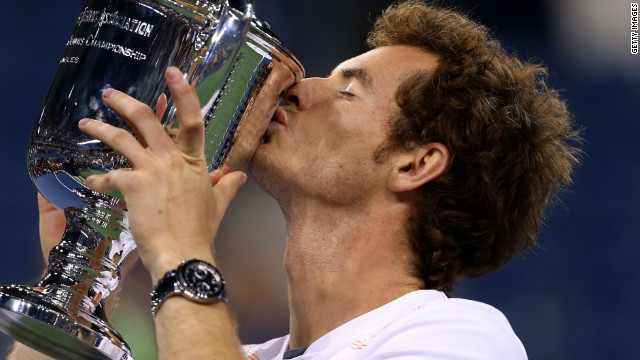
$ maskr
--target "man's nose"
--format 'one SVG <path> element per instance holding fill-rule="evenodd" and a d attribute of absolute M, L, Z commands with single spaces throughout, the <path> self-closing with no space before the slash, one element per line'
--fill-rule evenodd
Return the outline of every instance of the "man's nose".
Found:
<path fill-rule="evenodd" d="M 322 93 L 322 78 L 308 78 L 302 80 L 302 81 L 286 90 L 283 96 L 283 99 L 285 106 L 291 106 L 298 110 L 306 110 L 313 106 L 314 100 L 318 100 Z"/>

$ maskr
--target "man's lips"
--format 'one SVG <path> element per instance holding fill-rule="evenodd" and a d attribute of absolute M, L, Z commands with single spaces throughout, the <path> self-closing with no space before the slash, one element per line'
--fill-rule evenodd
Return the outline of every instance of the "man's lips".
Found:
<path fill-rule="evenodd" d="M 286 127 L 287 123 L 286 115 L 282 108 L 278 106 L 275 110 L 272 116 L 269 124 L 266 129 L 261 141 L 261 144 L 268 143 L 273 132 L 275 128 Z"/>
<path fill-rule="evenodd" d="M 286 116 L 282 108 L 278 107 L 275 111 L 273 116 L 271 120 L 271 124 L 270 125 L 275 123 L 277 125 L 285 126 L 287 125 L 287 121 Z"/>

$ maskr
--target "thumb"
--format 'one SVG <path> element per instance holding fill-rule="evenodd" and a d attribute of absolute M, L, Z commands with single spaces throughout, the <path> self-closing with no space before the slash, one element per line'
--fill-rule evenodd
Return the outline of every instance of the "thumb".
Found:
<path fill-rule="evenodd" d="M 48 201 L 42 194 L 38 192 L 37 194 L 37 198 L 39 213 L 46 213 L 50 212 L 61 211 Z"/>
<path fill-rule="evenodd" d="M 66 223 L 64 212 L 53 205 L 38 192 L 39 224 L 39 230 L 41 247 L 46 263 L 46 260 L 51 249 L 60 242 L 65 229 Z"/>
<path fill-rule="evenodd" d="M 217 200 L 218 200 L 218 205 L 221 206 L 221 210 L 225 211 L 232 199 L 236 196 L 237 192 L 241 186 L 245 184 L 247 180 L 247 176 L 244 172 L 240 171 L 236 171 L 226 174 L 224 174 L 213 188 L 213 191 Z"/>

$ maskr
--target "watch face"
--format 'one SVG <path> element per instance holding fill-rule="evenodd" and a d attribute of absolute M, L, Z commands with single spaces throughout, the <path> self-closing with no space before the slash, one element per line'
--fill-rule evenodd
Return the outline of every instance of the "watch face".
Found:
<path fill-rule="evenodd" d="M 216 300 L 224 296 L 224 282 L 219 272 L 214 267 L 207 263 L 198 260 L 194 260 L 184 264 L 179 276 L 184 286 L 184 292 L 189 296 L 207 301 L 209 299 Z"/>

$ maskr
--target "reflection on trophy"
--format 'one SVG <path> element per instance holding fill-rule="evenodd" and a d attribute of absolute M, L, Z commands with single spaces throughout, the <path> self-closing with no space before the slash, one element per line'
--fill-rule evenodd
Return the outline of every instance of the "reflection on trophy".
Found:
<path fill-rule="evenodd" d="M 170 66 L 178 66 L 196 86 L 205 123 L 206 155 L 211 171 L 224 165 L 236 170 L 246 169 L 285 89 L 302 79 L 304 72 L 302 66 L 282 45 L 266 24 L 254 16 L 252 1 L 236 1 L 232 6 L 226 0 L 86 0 L 32 131 L 27 158 L 30 175 L 38 190 L 52 203 L 65 211 L 66 227 L 62 241 L 50 252 L 48 271 L 39 282 L 31 286 L 0 286 L 0 329 L 17 340 L 50 356 L 63 359 L 132 359 L 130 349 L 117 331 L 107 322 L 104 309 L 107 298 L 120 286 L 120 267 L 126 261 L 135 258 L 135 245 L 128 229 L 126 206 L 120 193 L 101 194 L 85 188 L 85 179 L 91 175 L 129 166 L 127 160 L 100 142 L 79 131 L 77 125 L 82 118 L 88 117 L 133 131 L 101 101 L 101 91 L 111 87 L 126 93 L 153 107 L 162 94 L 169 96 L 163 71 Z M 169 110 L 162 120 L 167 129 L 178 126 L 170 97 Z"/>

